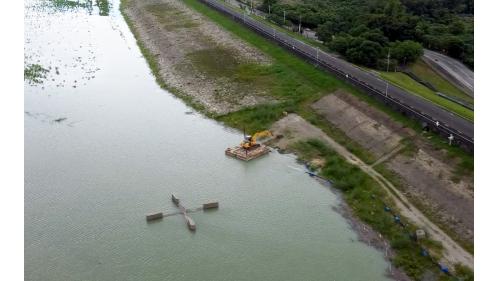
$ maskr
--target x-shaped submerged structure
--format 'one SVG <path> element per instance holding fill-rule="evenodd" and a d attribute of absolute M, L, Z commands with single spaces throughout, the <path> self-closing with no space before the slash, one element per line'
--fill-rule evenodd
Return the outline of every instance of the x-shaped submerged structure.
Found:
<path fill-rule="evenodd" d="M 200 207 L 195 209 L 188 209 L 184 207 L 184 206 L 180 204 L 180 199 L 173 194 L 171 196 L 172 201 L 180 210 L 179 212 L 163 214 L 162 212 L 154 213 L 145 216 L 148 222 L 151 221 L 161 219 L 164 217 L 180 214 L 184 215 L 188 228 L 192 231 L 196 231 L 196 225 L 193 219 L 186 214 L 194 212 L 201 210 L 212 209 L 217 209 L 219 206 L 218 202 L 216 201 L 209 202 L 204 204 Z"/>

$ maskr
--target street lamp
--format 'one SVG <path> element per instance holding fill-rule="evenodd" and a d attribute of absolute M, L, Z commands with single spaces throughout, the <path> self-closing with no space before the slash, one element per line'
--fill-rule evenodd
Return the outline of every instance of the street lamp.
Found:
<path fill-rule="evenodd" d="M 299 24 L 298 31 L 300 35 L 301 32 L 301 15 L 299 15 Z"/>
<path fill-rule="evenodd" d="M 389 72 L 390 55 L 390 50 L 389 48 L 387 59 L 387 72 Z M 386 85 L 385 96 L 388 97 L 388 81 L 386 78 Z"/>

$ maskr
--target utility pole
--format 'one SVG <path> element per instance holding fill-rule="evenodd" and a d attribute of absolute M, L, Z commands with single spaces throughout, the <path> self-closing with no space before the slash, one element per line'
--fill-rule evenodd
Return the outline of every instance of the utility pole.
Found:
<path fill-rule="evenodd" d="M 301 15 L 299 15 L 299 26 L 298 31 L 300 35 L 301 32 Z"/>
<path fill-rule="evenodd" d="M 286 22 L 286 12 L 284 9 L 283 14 L 283 23 L 285 26 Z"/>
<path fill-rule="evenodd" d="M 387 72 L 389 72 L 390 56 L 390 48 L 388 53 L 387 60 Z M 388 97 L 388 80 L 386 80 L 386 87 L 385 96 Z"/>
<path fill-rule="evenodd" d="M 268 2 L 268 13 L 270 16 L 271 12 L 271 6 L 269 0 Z"/>

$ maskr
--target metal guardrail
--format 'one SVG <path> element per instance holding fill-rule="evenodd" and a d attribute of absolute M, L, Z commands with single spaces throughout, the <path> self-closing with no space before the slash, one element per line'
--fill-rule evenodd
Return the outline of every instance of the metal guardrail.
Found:
<path fill-rule="evenodd" d="M 229 16 L 235 20 L 242 23 L 251 29 L 283 46 L 293 52 L 320 66 L 336 75 L 337 77 L 350 83 L 373 95 L 377 98 L 385 103 L 397 108 L 399 111 L 412 115 L 422 122 L 426 122 L 428 127 L 444 136 L 453 136 L 453 142 L 464 147 L 472 152 L 474 148 L 474 141 L 463 133 L 423 113 L 411 106 L 404 103 L 398 99 L 379 90 L 367 83 L 343 71 L 330 63 L 336 59 L 316 47 L 313 47 L 299 40 L 293 38 L 277 30 L 255 20 L 245 14 L 237 12 L 214 0 L 198 0 L 209 6 Z M 323 58 L 327 58 L 331 61 L 329 61 Z"/>

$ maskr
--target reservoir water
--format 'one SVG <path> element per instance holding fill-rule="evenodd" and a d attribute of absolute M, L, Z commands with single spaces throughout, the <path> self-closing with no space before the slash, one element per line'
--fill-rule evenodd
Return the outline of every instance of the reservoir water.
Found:
<path fill-rule="evenodd" d="M 159 88 L 119 11 L 119 1 L 110 1 L 109 13 L 99 9 L 94 1 L 43 1 L 27 0 L 25 4 L 25 65 L 38 64 L 48 70 L 42 83 L 25 83 L 25 280 L 275 280 L 387 280 L 385 274 L 388 264 L 381 253 L 358 241 L 346 220 L 331 208 L 339 205 L 339 198 L 326 187 L 306 175 L 293 156 L 273 152 L 263 158 L 246 163 L 224 156 L 225 148 L 240 143 L 242 134 L 200 115 L 169 93 Z M 177 211 L 170 200 L 170 193 L 176 193 L 188 207 L 197 207 L 208 200 L 215 199 L 221 204 L 218 211 L 192 213 L 198 227 L 195 233 L 189 232 L 181 216 L 172 216 L 155 223 L 146 223 L 145 214 L 157 211 Z"/>

